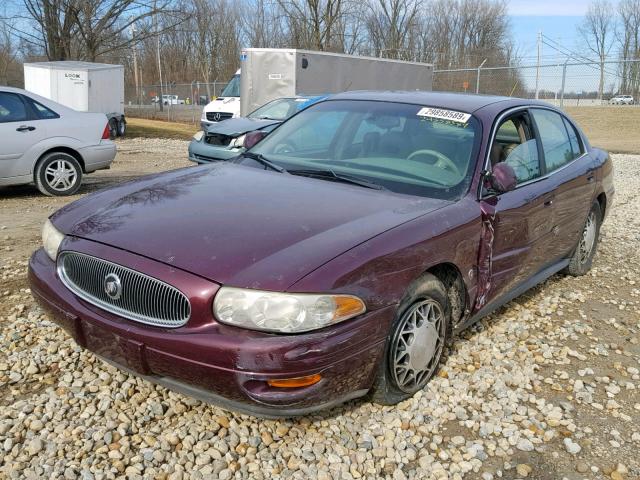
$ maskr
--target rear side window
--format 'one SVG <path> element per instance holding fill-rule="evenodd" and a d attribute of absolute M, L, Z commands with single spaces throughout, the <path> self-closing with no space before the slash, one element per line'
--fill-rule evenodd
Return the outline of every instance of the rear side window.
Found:
<path fill-rule="evenodd" d="M 565 124 L 561 115 L 550 110 L 532 109 L 532 113 L 539 132 L 544 154 L 547 172 L 551 172 L 567 164 L 575 158 L 570 139 Z"/>
<path fill-rule="evenodd" d="M 34 112 L 39 119 L 50 119 L 59 118 L 58 114 L 52 110 L 38 102 L 30 98 L 25 99 L 30 103 L 32 107 Z"/>
<path fill-rule="evenodd" d="M 21 99 L 17 94 L 5 92 L 0 92 L 0 123 L 25 121 L 28 117 L 25 105 Z"/>

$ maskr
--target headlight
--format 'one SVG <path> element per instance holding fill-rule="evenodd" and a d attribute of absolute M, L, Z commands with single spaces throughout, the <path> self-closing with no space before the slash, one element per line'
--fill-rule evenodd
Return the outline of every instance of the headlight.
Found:
<path fill-rule="evenodd" d="M 193 135 L 193 139 L 197 141 L 199 141 L 203 138 L 204 132 L 205 131 L 200 130 Z"/>
<path fill-rule="evenodd" d="M 42 230 L 42 240 L 44 249 L 48 256 L 54 261 L 56 260 L 59 246 L 64 238 L 64 234 L 57 230 L 48 218 L 44 224 Z"/>
<path fill-rule="evenodd" d="M 294 294 L 262 291 L 229 287 L 223 287 L 218 291 L 213 304 L 213 311 L 216 318 L 222 323 L 255 330 L 283 333 L 296 333 L 319 329 L 348 319 L 363 313 L 366 309 L 363 301 L 352 295 Z"/>
<path fill-rule="evenodd" d="M 235 148 L 243 147 L 244 145 L 245 135 L 242 135 L 233 139 L 232 139 L 229 145 L 230 147 Z"/>

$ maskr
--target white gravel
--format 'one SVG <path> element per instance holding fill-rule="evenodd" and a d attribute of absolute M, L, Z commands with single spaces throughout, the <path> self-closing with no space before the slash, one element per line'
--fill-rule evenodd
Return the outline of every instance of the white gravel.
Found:
<path fill-rule="evenodd" d="M 383 407 L 362 401 L 296 420 L 268 421 L 227 412 L 155 386 L 101 363 L 91 353 L 81 350 L 32 302 L 25 279 L 26 253 L 0 259 L 0 345 L 0 478 L 111 479 L 115 478 L 192 479 L 364 478 L 415 479 L 580 478 L 640 478 L 640 376 L 640 286 L 640 216 L 640 156 L 619 155 L 615 157 L 617 194 L 614 207 L 603 228 L 600 248 L 591 274 L 581 278 L 557 276 L 517 299 L 458 338 L 440 373 L 425 390 L 395 407 Z M 138 144 L 130 143 L 122 154 L 135 154 Z M 10 231 L 0 229 L 0 237 L 9 236 L 3 245 L 11 243 Z"/>

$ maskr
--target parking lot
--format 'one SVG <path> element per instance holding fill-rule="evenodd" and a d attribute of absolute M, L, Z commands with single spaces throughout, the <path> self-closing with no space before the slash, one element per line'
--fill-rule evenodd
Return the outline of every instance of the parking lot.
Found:
<path fill-rule="evenodd" d="M 439 478 L 640 479 L 640 344 L 640 155 L 615 155 L 616 202 L 601 232 L 601 242 L 591 274 L 578 278 L 556 276 L 512 302 L 457 338 L 438 377 L 423 391 L 395 407 L 381 407 L 362 399 L 320 414 L 291 420 L 272 421 L 226 412 L 117 371 L 81 349 L 36 306 L 29 292 L 26 277 L 27 258 L 40 244 L 40 227 L 48 215 L 71 199 L 42 197 L 33 186 L 4 188 L 0 196 L 0 436 L 0 478 L 221 478 Z M 119 152 L 111 169 L 88 176 L 77 197 L 145 174 L 187 166 L 185 140 L 129 139 L 117 143 Z"/>

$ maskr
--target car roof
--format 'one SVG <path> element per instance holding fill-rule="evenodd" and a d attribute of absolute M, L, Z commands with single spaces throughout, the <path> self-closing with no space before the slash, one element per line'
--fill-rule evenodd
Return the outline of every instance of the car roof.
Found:
<path fill-rule="evenodd" d="M 439 108 L 457 110 L 472 113 L 486 106 L 500 102 L 505 103 L 506 108 L 526 105 L 533 105 L 552 106 L 549 104 L 541 101 L 511 97 L 501 96 L 471 94 L 444 92 L 418 91 L 352 91 L 333 95 L 327 100 L 366 100 L 416 104 Z"/>

